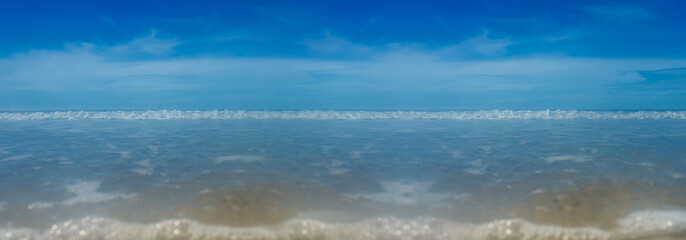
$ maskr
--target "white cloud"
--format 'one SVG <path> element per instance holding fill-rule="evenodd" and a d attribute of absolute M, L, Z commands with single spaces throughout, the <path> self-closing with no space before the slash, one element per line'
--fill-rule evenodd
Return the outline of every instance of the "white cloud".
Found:
<path fill-rule="evenodd" d="M 482 35 L 477 37 L 470 38 L 459 44 L 466 48 L 485 55 L 492 55 L 497 54 L 504 53 L 506 47 L 513 43 L 507 39 L 493 39 L 488 37 L 488 31 L 484 31 Z"/>
<path fill-rule="evenodd" d="M 449 57 L 459 57 L 464 58 L 477 56 L 497 56 L 507 53 L 506 48 L 512 44 L 513 42 L 508 39 L 503 38 L 497 39 L 488 37 L 488 31 L 484 30 L 482 35 L 466 39 L 458 44 L 449 46 L 440 50 L 441 53 Z"/>
<path fill-rule="evenodd" d="M 162 55 L 172 53 L 175 47 L 180 44 L 178 40 L 172 39 L 161 39 L 156 37 L 157 32 L 153 30 L 148 36 L 143 37 L 135 39 L 129 43 L 113 46 L 107 50 L 112 51 L 108 54 L 112 54 L 121 55 L 138 54 L 142 53 L 156 55 Z"/>
<path fill-rule="evenodd" d="M 321 39 L 306 39 L 303 43 L 307 48 L 310 53 L 321 56 L 361 56 L 368 55 L 375 52 L 369 47 L 359 44 L 353 43 L 347 39 L 334 36 L 328 31 L 325 32 L 325 37 Z"/>
<path fill-rule="evenodd" d="M 596 6 L 588 6 L 584 8 L 585 11 L 594 16 L 608 20 L 620 23 L 631 24 L 640 21 L 649 19 L 655 17 L 655 14 L 645 9 L 633 6 L 623 5 L 598 5 Z"/>
<path fill-rule="evenodd" d="M 406 46 L 372 53 L 374 57 L 363 60 L 334 60 L 279 58 L 200 57 L 190 58 L 151 58 L 154 60 L 125 60 L 132 52 L 163 53 L 172 50 L 175 43 L 157 39 L 154 33 L 143 38 L 136 39 L 129 43 L 110 47 L 86 44 L 69 46 L 62 50 L 37 50 L 11 56 L 0 60 L 0 89 L 11 90 L 163 90 L 200 88 L 223 89 L 278 89 L 284 91 L 295 88 L 328 91 L 346 89 L 356 91 L 438 91 L 523 90 L 544 87 L 567 88 L 571 90 L 644 81 L 638 71 L 645 71 L 685 67 L 685 59 L 614 59 L 559 57 L 529 57 L 486 60 L 459 60 L 445 57 L 445 50 L 429 51 Z M 485 34 L 461 43 L 461 48 L 471 48 L 484 54 L 502 51 L 508 45 L 508 40 L 492 40 Z M 328 35 L 328 44 L 312 44 L 312 49 L 324 53 L 331 53 L 343 49 L 362 52 L 371 50 L 362 46 Z"/>
<path fill-rule="evenodd" d="M 308 50 L 308 52 L 316 56 L 333 57 L 342 57 L 363 58 L 367 59 L 385 55 L 403 53 L 413 54 L 418 52 L 435 54 L 450 58 L 458 58 L 467 59 L 477 57 L 491 57 L 503 55 L 507 52 L 507 47 L 514 43 L 506 38 L 495 38 L 489 37 L 489 32 L 485 29 L 482 34 L 474 37 L 468 38 L 459 43 L 436 49 L 428 50 L 425 45 L 417 43 L 391 43 L 377 48 L 353 42 L 345 38 L 333 35 L 328 31 L 325 32 L 325 37 L 318 39 L 307 39 L 302 43 Z"/>

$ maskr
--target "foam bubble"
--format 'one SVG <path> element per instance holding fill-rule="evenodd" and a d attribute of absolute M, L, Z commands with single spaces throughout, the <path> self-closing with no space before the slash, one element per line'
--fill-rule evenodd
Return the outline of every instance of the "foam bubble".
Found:
<path fill-rule="evenodd" d="M 8 157 L 1 159 L 0 158 L 0 162 L 12 161 L 16 161 L 25 159 L 29 158 L 33 156 L 33 154 L 24 154 L 20 155 L 17 155 Z"/>
<path fill-rule="evenodd" d="M 434 205 L 439 204 L 443 201 L 454 197 L 453 195 L 447 194 L 441 194 L 429 192 L 430 187 L 432 186 L 432 182 L 380 182 L 384 192 L 364 194 L 348 194 L 348 196 L 358 199 L 366 199 L 385 204 L 413 206 L 422 205 Z"/>
<path fill-rule="evenodd" d="M 350 154 L 350 158 L 357 159 L 359 159 L 361 155 L 364 152 L 360 151 L 352 151 Z"/>
<path fill-rule="evenodd" d="M 485 168 L 468 168 L 470 169 L 465 169 L 464 171 L 470 174 L 475 175 L 483 175 L 485 172 Z"/>
<path fill-rule="evenodd" d="M 96 192 L 100 185 L 100 182 L 94 181 L 87 181 L 85 182 L 80 182 L 66 187 L 69 192 L 76 194 L 76 196 L 65 200 L 60 202 L 38 202 L 32 203 L 28 205 L 28 209 L 49 208 L 55 205 L 62 205 L 71 206 L 82 203 L 98 203 L 110 201 L 119 198 L 125 199 L 130 198 L 134 196 L 134 194 L 117 194 Z"/>
<path fill-rule="evenodd" d="M 347 120 L 370 119 L 431 119 L 454 120 L 488 119 L 492 120 L 505 119 L 550 119 L 554 120 L 575 119 L 686 119 L 686 111 L 589 111 L 567 110 L 521 110 L 517 111 L 511 110 L 458 111 L 429 112 L 421 111 L 322 111 L 318 110 L 308 111 L 251 111 L 237 110 L 191 111 L 169 110 L 151 110 L 147 111 L 68 111 L 46 112 L 0 112 L 0 120 L 79 120 L 86 119 L 109 120 L 132 120 L 139 119 L 158 120 L 181 119 L 223 119 L 227 120 L 236 119 L 334 119 Z"/>
<path fill-rule="evenodd" d="M 562 161 L 569 161 L 577 163 L 581 163 L 586 162 L 591 160 L 584 156 L 570 155 L 561 155 L 559 156 L 552 156 L 544 158 L 544 162 L 545 161 L 549 164 Z"/>
<path fill-rule="evenodd" d="M 263 160 L 263 157 L 259 156 L 247 155 L 231 155 L 227 156 L 220 156 L 212 158 L 216 163 L 229 162 L 235 161 L 250 162 L 258 162 Z"/>
<path fill-rule="evenodd" d="M 341 168 L 329 168 L 329 173 L 332 175 L 341 175 L 346 173 L 350 171 L 349 169 Z"/>
<path fill-rule="evenodd" d="M 406 219 L 391 217 L 382 217 L 354 222 L 326 222 L 309 218 L 295 218 L 276 225 L 256 227 L 234 227 L 205 225 L 190 219 L 169 219 L 147 224 L 129 223 L 107 218 L 89 217 L 54 224 L 47 229 L 5 228 L 0 227 L 0 239 L 166 239 L 330 239 L 471 239 L 475 240 L 498 239 L 519 239 L 523 240 L 550 239 L 676 239 L 686 232 L 686 213 L 679 211 L 644 211 L 633 213 L 620 220 L 619 227 L 608 230 L 589 227 L 566 227 L 536 224 L 520 219 L 501 219 L 479 224 L 454 222 L 449 220 L 425 217 Z"/>
<path fill-rule="evenodd" d="M 151 168 L 135 168 L 137 169 L 132 169 L 131 171 L 137 174 L 144 175 L 151 175 L 153 171 Z"/>
<path fill-rule="evenodd" d="M 131 158 L 131 152 L 127 151 L 120 151 L 116 153 L 120 154 L 120 157 L 124 159 Z"/>
<path fill-rule="evenodd" d="M 674 236 L 679 235 L 683 236 L 686 232 L 686 213 L 678 211 L 640 211 L 633 213 L 619 221 L 619 227 L 615 232 L 616 235 L 621 236 L 622 239 L 648 239 L 657 236 Z"/>

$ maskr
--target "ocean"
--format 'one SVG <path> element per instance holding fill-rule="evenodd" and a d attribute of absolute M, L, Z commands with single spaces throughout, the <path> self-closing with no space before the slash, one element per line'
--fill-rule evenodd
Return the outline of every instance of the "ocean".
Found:
<path fill-rule="evenodd" d="M 154 111 L 0 112 L 0 239 L 567 239 L 686 239 L 686 111 L 517 111 L 505 110 L 437 112 L 383 111 Z"/>

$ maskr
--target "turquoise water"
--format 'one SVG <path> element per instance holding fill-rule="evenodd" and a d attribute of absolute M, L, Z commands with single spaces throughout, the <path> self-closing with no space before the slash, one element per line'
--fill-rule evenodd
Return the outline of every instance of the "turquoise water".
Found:
<path fill-rule="evenodd" d="M 0 239 L 431 239 L 682 239 L 686 233 L 686 112 L 492 111 L 466 112 L 343 112 L 321 111 L 282 112 L 218 111 L 144 111 L 140 112 L 84 112 L 0 113 Z"/>

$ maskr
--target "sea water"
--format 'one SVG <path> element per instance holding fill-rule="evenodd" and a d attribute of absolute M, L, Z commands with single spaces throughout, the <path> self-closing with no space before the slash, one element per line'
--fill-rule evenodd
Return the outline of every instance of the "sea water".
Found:
<path fill-rule="evenodd" d="M 494 111 L 457 112 L 271 111 L 126 111 L 104 112 L 0 112 L 0 239 L 685 239 L 686 231 L 686 112 Z"/>

